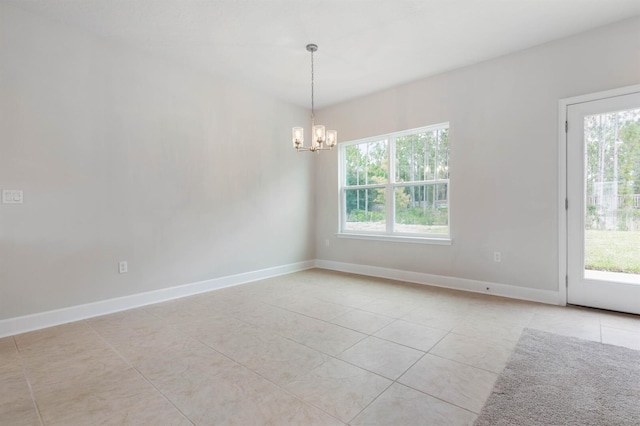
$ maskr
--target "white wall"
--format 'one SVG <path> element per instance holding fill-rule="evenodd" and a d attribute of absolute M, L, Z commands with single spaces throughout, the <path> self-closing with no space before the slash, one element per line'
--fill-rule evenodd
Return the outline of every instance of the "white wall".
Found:
<path fill-rule="evenodd" d="M 0 189 L 24 189 L 24 205 L 0 204 L 0 320 L 34 313 L 307 260 L 314 259 L 313 198 L 308 189 L 313 186 L 313 158 L 297 155 L 290 145 L 290 127 L 308 120 L 308 112 L 195 70 L 97 38 L 0 4 Z M 117 274 L 117 261 L 128 260 L 130 273 Z"/>
<path fill-rule="evenodd" d="M 317 114 L 317 121 L 338 130 L 341 142 L 449 121 L 451 150 L 451 229 L 454 245 L 444 246 L 338 239 L 337 155 L 321 156 L 316 172 L 317 235 L 316 250 L 319 259 L 470 279 L 542 290 L 558 291 L 558 100 L 563 98 L 640 83 L 640 18 L 635 18 L 576 36 L 398 87 L 328 108 Z M 502 263 L 493 263 L 493 251 L 502 252 Z M 329 239 L 331 245 L 325 248 L 325 239 Z"/>

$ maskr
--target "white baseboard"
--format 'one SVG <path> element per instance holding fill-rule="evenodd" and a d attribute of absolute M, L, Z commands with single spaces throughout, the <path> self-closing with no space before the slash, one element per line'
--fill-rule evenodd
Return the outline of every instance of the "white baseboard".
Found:
<path fill-rule="evenodd" d="M 544 303 L 557 305 L 561 304 L 559 292 L 555 291 L 527 288 L 468 279 L 422 273 L 372 266 L 323 260 L 316 260 L 315 266 L 319 268 L 370 276 L 426 285 L 493 295 L 510 298 Z"/>
<path fill-rule="evenodd" d="M 228 276 L 172 287 L 101 301 L 18 317 L 0 320 L 0 338 L 62 324 L 130 309 L 228 287 L 313 268 L 316 262 L 311 260 Z"/>
<path fill-rule="evenodd" d="M 313 267 L 408 282 L 525 300 L 551 304 L 562 304 L 559 292 L 553 291 L 527 288 L 460 278 L 399 270 L 379 267 L 323 260 L 312 260 L 254 271 L 137 294 L 13 318 L 0 320 L 0 338 L 71 322 L 108 314 L 223 288 L 309 269 Z"/>

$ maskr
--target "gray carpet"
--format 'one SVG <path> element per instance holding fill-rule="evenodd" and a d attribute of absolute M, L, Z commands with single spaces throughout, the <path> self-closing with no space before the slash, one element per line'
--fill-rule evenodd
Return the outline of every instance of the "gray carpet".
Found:
<path fill-rule="evenodd" d="M 476 421 L 475 426 L 494 425 L 595 425 L 600 426 L 629 425 L 640 426 L 640 351 L 567 337 L 526 328 L 507 365 L 495 384 L 493 391 Z"/>

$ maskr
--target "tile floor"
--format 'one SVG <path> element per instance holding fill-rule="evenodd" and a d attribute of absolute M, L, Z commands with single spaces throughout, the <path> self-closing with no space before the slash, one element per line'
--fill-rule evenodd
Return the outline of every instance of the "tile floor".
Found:
<path fill-rule="evenodd" d="M 0 339 L 0 425 L 283 425 L 288 424 L 311 425 L 472 425 L 525 327 L 640 349 L 640 317 L 593 310 L 551 306 L 389 281 L 316 269 L 42 330 Z"/>

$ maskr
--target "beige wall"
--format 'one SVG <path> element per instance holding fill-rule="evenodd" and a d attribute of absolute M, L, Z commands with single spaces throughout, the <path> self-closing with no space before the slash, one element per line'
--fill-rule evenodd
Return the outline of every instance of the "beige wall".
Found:
<path fill-rule="evenodd" d="M 318 114 L 318 121 L 338 130 L 341 142 L 449 121 L 451 150 L 451 230 L 454 244 L 448 246 L 338 239 L 337 155 L 320 157 L 317 169 L 317 232 L 316 247 L 318 259 L 351 263 L 476 280 L 544 290 L 558 290 L 559 257 L 558 248 L 558 101 L 563 98 L 640 83 L 640 18 L 635 18 L 569 38 L 391 89 L 325 109 Z M 502 263 L 493 263 L 493 251 L 502 252 Z"/>
<path fill-rule="evenodd" d="M 314 258 L 313 197 L 308 189 L 313 186 L 313 158 L 296 154 L 290 145 L 290 127 L 308 121 L 307 111 L 180 65 L 108 42 L 0 4 L 0 189 L 24 189 L 24 205 L 0 205 L 0 320 L 34 313 L 307 260 Z M 130 273 L 119 275 L 116 267 L 119 260 L 128 260 Z"/>

